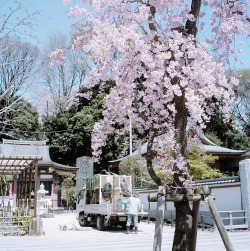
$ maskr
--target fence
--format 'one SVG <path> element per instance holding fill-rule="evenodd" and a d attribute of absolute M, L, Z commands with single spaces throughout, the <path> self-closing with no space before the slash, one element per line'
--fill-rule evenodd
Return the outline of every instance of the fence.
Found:
<path fill-rule="evenodd" d="M 247 211 L 248 210 L 239 210 L 235 211 L 219 211 L 222 220 L 226 229 L 246 229 L 248 228 Z"/>
<path fill-rule="evenodd" d="M 225 227 L 225 229 L 248 229 L 248 221 L 247 210 L 233 210 L 229 211 L 219 211 L 222 220 Z M 210 212 L 208 211 L 202 211 L 202 209 L 199 213 L 199 217 L 198 221 L 199 225 L 202 229 L 203 232 L 205 228 L 209 228 L 213 227 L 215 231 L 216 227 L 214 221 Z M 149 202 L 145 203 L 147 205 L 147 209 L 145 209 L 145 212 L 148 212 L 147 218 L 148 222 L 152 219 L 152 220 L 156 219 L 156 211 L 155 206 L 153 210 L 151 206 L 152 203 L 156 204 L 156 203 L 148 201 Z M 164 219 L 166 222 L 171 224 L 171 226 L 174 226 L 175 214 L 175 210 L 170 210 L 166 209 L 164 213 Z M 149 196 L 150 198 L 150 194 L 149 192 Z"/>
<path fill-rule="evenodd" d="M 10 235 L 18 235 L 16 236 L 28 234 L 29 232 L 30 221 L 32 220 L 32 217 L 28 211 L 29 210 L 24 210 L 8 211 L 3 208 L 4 209 L 0 209 L 0 235 L 5 235 L 3 236 Z"/>

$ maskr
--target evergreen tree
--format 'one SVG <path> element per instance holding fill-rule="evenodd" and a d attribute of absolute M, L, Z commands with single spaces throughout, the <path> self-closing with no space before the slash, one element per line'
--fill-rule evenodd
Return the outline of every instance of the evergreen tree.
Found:
<path fill-rule="evenodd" d="M 28 102 L 23 100 L 16 103 L 7 111 L 3 115 L 0 119 L 0 139 L 14 139 L 33 140 L 37 140 L 41 139 L 42 135 L 40 132 L 39 115 L 35 108 Z M 0 109 L 5 107 L 7 102 L 9 102 L 9 99 L 18 99 L 18 97 L 14 98 L 8 97 L 0 101 Z M 8 101 L 5 100 L 8 99 Z"/>
<path fill-rule="evenodd" d="M 63 164 L 71 165 L 75 165 L 76 159 L 77 157 L 86 156 L 92 156 L 91 141 L 91 137 L 95 122 L 99 121 L 102 117 L 103 108 L 102 107 L 104 100 L 104 94 L 98 94 L 97 88 L 93 88 L 93 94 L 90 100 L 80 95 L 77 98 L 77 106 L 73 105 L 68 111 L 62 112 L 52 116 L 43 116 L 43 130 L 51 133 L 47 133 L 48 143 L 50 146 L 50 155 L 53 160 Z M 112 160 L 117 159 L 121 150 L 121 146 L 122 138 L 115 139 L 115 134 L 110 134 L 107 143 L 103 148 L 103 154 L 100 162 L 94 164 L 95 173 L 99 172 L 103 169 L 108 170 L 109 166 L 109 161 Z M 80 90 L 81 94 L 87 93 L 85 88 Z"/>

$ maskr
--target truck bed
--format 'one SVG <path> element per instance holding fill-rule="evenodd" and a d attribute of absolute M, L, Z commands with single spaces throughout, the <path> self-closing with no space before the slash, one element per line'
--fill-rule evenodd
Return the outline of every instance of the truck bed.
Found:
<path fill-rule="evenodd" d="M 87 214 L 93 214 L 108 215 L 112 215 L 123 216 L 128 214 L 126 212 L 122 212 L 114 211 L 112 207 L 112 204 L 88 204 L 84 206 L 86 207 L 85 208 L 84 213 Z M 147 214 L 147 212 L 139 212 L 138 215 L 143 216 L 145 214 Z"/>

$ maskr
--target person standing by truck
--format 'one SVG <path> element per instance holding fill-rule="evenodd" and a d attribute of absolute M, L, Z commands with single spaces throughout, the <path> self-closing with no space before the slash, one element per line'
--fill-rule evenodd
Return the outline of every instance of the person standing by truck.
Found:
<path fill-rule="evenodd" d="M 133 220 L 135 228 L 135 232 L 137 235 L 138 225 L 138 212 L 140 212 L 141 208 L 141 202 L 139 198 L 138 197 L 138 193 L 131 193 L 128 202 L 128 214 L 126 227 L 127 229 L 126 233 L 129 234 L 130 230 L 130 228 L 132 221 Z"/>

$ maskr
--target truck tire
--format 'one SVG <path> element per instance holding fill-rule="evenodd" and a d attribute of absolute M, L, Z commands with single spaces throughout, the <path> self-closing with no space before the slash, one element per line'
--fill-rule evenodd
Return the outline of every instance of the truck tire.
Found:
<path fill-rule="evenodd" d="M 104 220 L 103 216 L 99 215 L 98 214 L 96 222 L 96 226 L 99 231 L 103 231 L 104 227 Z"/>
<path fill-rule="evenodd" d="M 78 221 L 79 219 L 79 224 L 82 228 L 83 227 L 88 225 L 87 221 L 87 217 L 84 217 L 84 214 L 80 214 L 79 217 Z"/>

